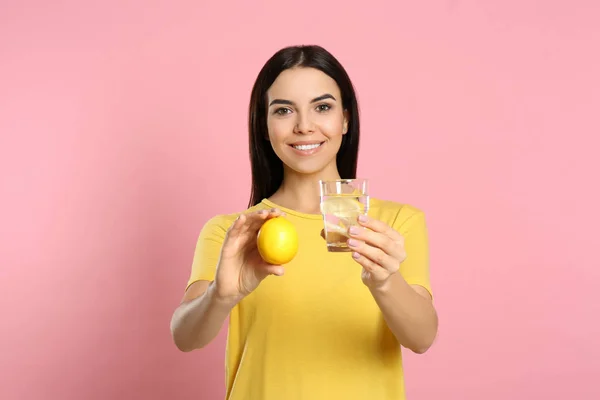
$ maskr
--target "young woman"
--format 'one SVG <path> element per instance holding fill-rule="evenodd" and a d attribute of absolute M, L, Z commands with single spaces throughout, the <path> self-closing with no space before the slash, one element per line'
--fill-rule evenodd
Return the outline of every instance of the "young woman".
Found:
<path fill-rule="evenodd" d="M 368 215 L 357 231 L 350 231 L 349 245 L 354 251 L 342 253 L 328 252 L 322 235 L 323 221 L 319 207 L 319 181 L 356 177 L 359 137 L 359 113 L 353 86 L 345 70 L 331 54 L 319 46 L 296 46 L 282 49 L 270 58 L 258 75 L 252 92 L 249 113 L 249 135 L 252 172 L 252 192 L 248 209 L 236 214 L 214 216 L 201 230 L 193 260 L 191 275 L 181 304 L 173 314 L 171 329 L 176 346 L 183 351 L 199 350 L 213 340 L 229 315 L 226 361 L 227 400 L 405 399 L 401 346 L 422 354 L 431 346 L 437 332 L 437 315 L 433 305 L 430 286 L 427 231 L 423 212 L 412 206 L 371 197 Z M 256 245 L 257 233 L 266 220 L 282 214 L 297 227 L 300 252 L 287 265 L 269 265 L 260 258 Z"/>

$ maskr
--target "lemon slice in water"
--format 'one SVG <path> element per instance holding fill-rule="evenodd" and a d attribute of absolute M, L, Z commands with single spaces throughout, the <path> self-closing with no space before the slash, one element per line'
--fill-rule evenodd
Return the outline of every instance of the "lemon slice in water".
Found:
<path fill-rule="evenodd" d="M 322 202 L 321 206 L 321 210 L 325 217 L 325 227 L 328 232 L 334 232 L 342 235 L 348 237 L 347 231 L 349 227 L 356 224 L 356 219 L 358 215 L 364 213 L 365 206 L 355 197 L 331 197 Z M 337 220 L 337 223 L 332 222 L 330 219 Z"/>
<path fill-rule="evenodd" d="M 363 212 L 364 206 L 360 201 L 354 197 L 331 197 L 327 199 L 321 203 L 321 210 L 323 214 L 332 214 L 339 217 L 354 216 Z"/>

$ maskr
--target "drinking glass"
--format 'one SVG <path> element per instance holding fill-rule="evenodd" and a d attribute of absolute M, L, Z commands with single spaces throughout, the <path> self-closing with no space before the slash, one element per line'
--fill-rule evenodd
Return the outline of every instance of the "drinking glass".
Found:
<path fill-rule="evenodd" d="M 327 248 L 331 252 L 347 252 L 351 251 L 347 244 L 349 228 L 354 225 L 358 225 L 358 217 L 362 214 L 367 215 L 369 208 L 368 181 L 365 179 L 343 179 L 327 181 L 320 180 L 320 207 L 324 222 L 324 230 Z"/>

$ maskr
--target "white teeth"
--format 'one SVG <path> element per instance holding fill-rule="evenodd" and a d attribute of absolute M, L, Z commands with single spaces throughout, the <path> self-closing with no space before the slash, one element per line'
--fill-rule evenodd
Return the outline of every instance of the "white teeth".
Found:
<path fill-rule="evenodd" d="M 309 145 L 294 145 L 293 147 L 299 150 L 311 150 L 316 148 L 320 146 L 320 144 L 313 144 Z"/>

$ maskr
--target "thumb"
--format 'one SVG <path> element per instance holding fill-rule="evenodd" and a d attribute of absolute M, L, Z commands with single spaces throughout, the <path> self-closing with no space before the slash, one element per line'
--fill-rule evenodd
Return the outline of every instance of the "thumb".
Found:
<path fill-rule="evenodd" d="M 279 265 L 266 264 L 261 268 L 263 273 L 265 277 L 269 275 L 281 276 L 284 275 L 285 270 L 283 266 Z"/>
<path fill-rule="evenodd" d="M 242 229 L 247 219 L 246 215 L 242 214 L 241 213 L 238 217 L 232 224 L 227 231 L 226 235 L 226 239 L 229 238 L 234 237 L 234 238 L 240 235 L 242 231 Z"/>
<path fill-rule="evenodd" d="M 238 253 L 240 245 L 240 241 L 242 236 L 242 231 L 247 218 L 243 214 L 238 217 L 230 227 L 226 233 L 222 249 L 222 254 L 226 257 L 233 257 Z"/>

